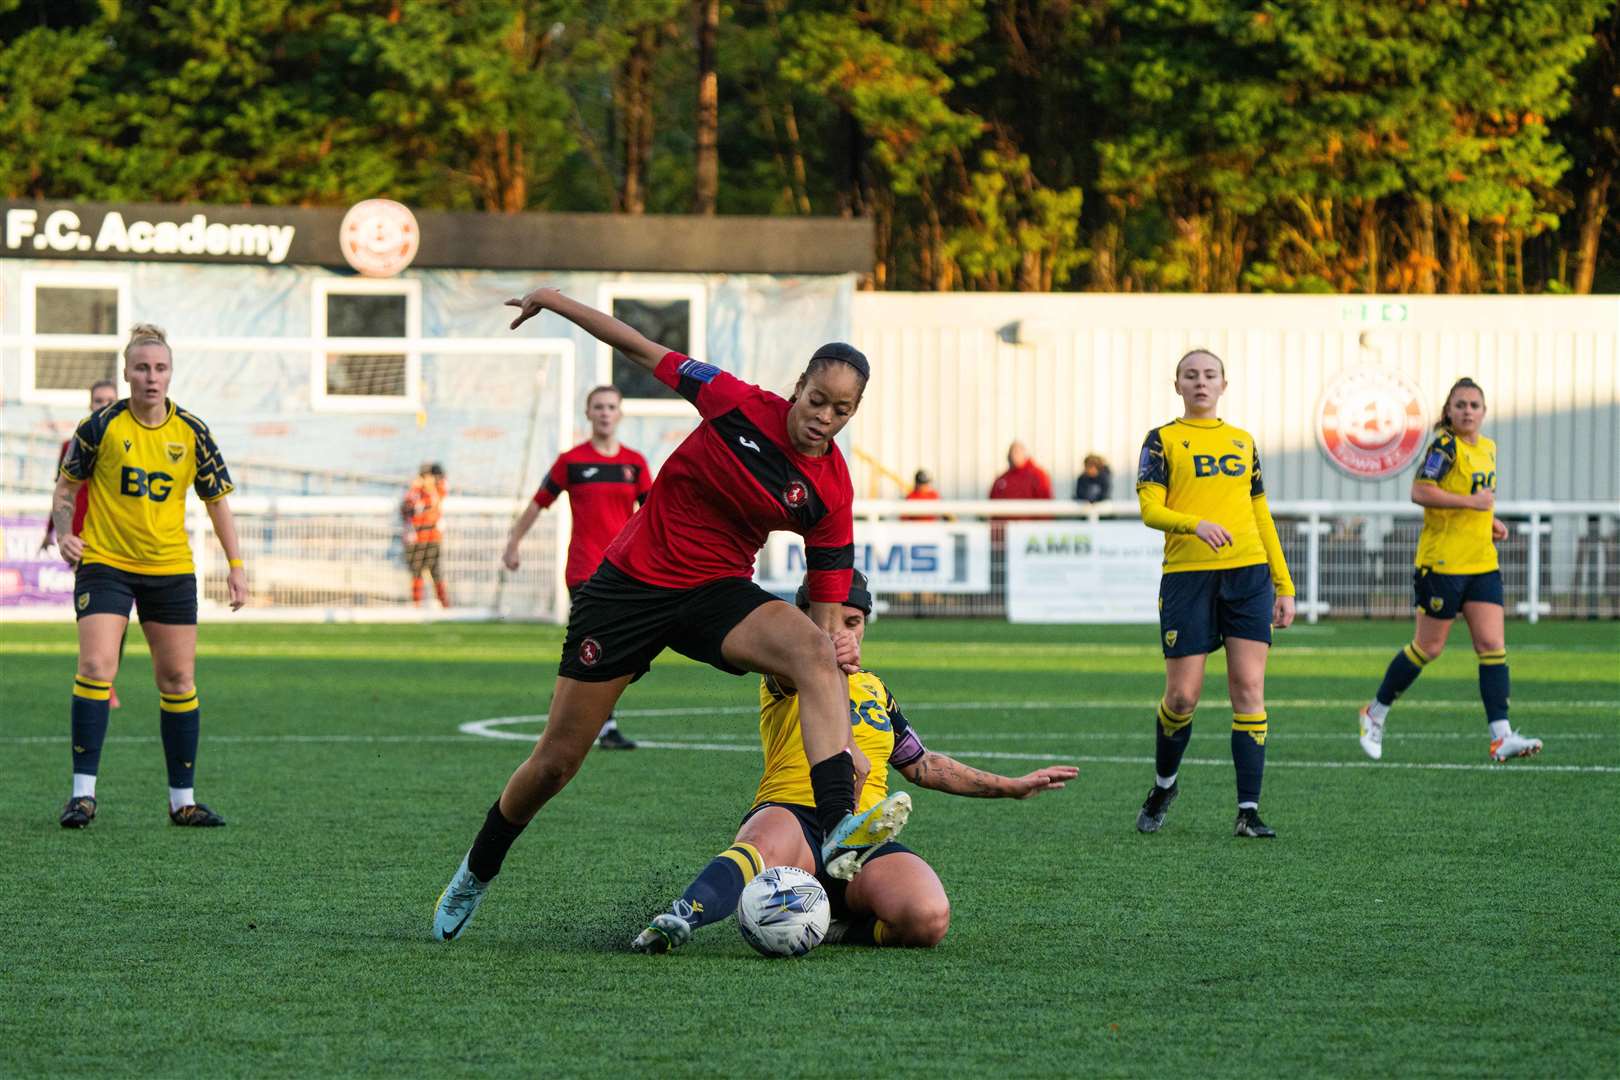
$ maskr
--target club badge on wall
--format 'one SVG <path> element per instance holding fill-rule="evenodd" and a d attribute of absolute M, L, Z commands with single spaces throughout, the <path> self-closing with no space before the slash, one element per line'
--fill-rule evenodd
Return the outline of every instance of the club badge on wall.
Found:
<path fill-rule="evenodd" d="M 355 270 L 368 277 L 391 277 L 406 269 L 417 254 L 420 240 L 420 229 L 411 211 L 401 203 L 386 199 L 370 199 L 358 203 L 347 212 L 340 226 L 340 244 L 344 257 Z"/>
<path fill-rule="evenodd" d="M 1388 369 L 1362 368 L 1341 372 L 1325 387 L 1317 411 L 1317 435 L 1324 454 L 1338 468 L 1357 479 L 1378 480 L 1395 474 L 1406 468 L 1421 451 L 1428 433 L 1428 416 L 1419 389 L 1405 377 Z"/>

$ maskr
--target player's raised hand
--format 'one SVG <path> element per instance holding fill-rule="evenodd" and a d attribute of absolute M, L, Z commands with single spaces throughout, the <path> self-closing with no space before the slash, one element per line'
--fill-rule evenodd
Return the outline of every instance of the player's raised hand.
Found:
<path fill-rule="evenodd" d="M 1287 629 L 1295 619 L 1296 609 L 1295 597 L 1289 596 L 1279 596 L 1275 598 L 1273 616 L 1273 627 L 1281 629 Z"/>
<path fill-rule="evenodd" d="M 1014 783 L 1022 790 L 1012 796 L 1019 799 L 1028 799 L 1045 791 L 1062 789 L 1067 781 L 1077 779 L 1078 769 L 1072 766 L 1048 766 L 1016 779 Z"/>
<path fill-rule="evenodd" d="M 1495 493 L 1487 488 L 1469 497 L 1469 504 L 1471 508 L 1477 510 L 1490 511 L 1494 510 L 1495 500 Z"/>
<path fill-rule="evenodd" d="M 853 674 L 859 671 L 860 653 L 860 643 L 852 631 L 840 630 L 831 635 L 836 658 L 841 670 L 846 674 Z"/>
<path fill-rule="evenodd" d="M 510 324 L 510 329 L 517 329 L 522 323 L 548 309 L 550 300 L 559 295 L 558 290 L 548 287 L 540 287 L 520 298 L 513 298 L 505 302 L 505 306 L 511 306 L 520 309 L 520 313 Z"/>
<path fill-rule="evenodd" d="M 1233 544 L 1233 539 L 1229 531 L 1217 523 L 1202 519 L 1195 528 L 1195 534 L 1214 550 Z"/>

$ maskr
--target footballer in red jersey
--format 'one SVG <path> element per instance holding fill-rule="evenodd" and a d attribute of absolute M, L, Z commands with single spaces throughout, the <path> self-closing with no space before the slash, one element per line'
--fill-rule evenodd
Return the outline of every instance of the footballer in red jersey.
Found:
<path fill-rule="evenodd" d="M 817 349 L 788 400 L 653 342 L 627 324 L 550 288 L 541 288 L 508 304 L 521 310 L 511 328 L 549 310 L 650 371 L 695 406 L 703 421 L 664 464 L 641 511 L 632 516 L 608 549 L 602 564 L 576 594 L 546 727 L 529 758 L 512 775 L 436 906 L 433 934 L 440 941 L 460 936 L 523 827 L 571 780 L 621 693 L 666 647 L 732 674 L 755 672 L 788 680 L 800 690 L 802 736 L 817 813 L 830 853 L 886 843 L 881 803 L 857 818 L 854 793 L 871 767 L 850 738 L 847 674 L 859 669 L 859 640 L 842 625 L 842 603 L 850 589 L 853 567 L 852 484 L 835 438 L 859 406 L 870 371 L 865 356 L 849 345 L 834 342 Z M 754 560 L 770 531 L 789 530 L 805 537 L 809 616 L 753 583 Z"/>
<path fill-rule="evenodd" d="M 516 571 L 520 565 L 520 544 L 541 513 L 566 491 L 569 495 L 572 523 L 564 579 L 571 598 L 598 568 L 606 548 L 647 497 L 652 483 L 651 472 L 643 455 L 619 443 L 616 433 L 622 414 L 622 393 L 610 385 L 593 388 L 586 396 L 585 415 L 591 426 L 591 438 L 558 456 L 532 500 L 511 528 L 502 560 L 507 570 Z M 611 714 L 597 737 L 602 749 L 634 749 L 636 744 L 622 733 Z"/>

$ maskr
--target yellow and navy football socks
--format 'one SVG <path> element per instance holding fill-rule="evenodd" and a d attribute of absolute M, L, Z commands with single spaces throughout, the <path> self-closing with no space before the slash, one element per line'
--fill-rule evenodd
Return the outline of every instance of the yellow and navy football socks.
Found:
<path fill-rule="evenodd" d="M 1261 711 L 1254 713 L 1234 713 L 1231 738 L 1232 754 L 1235 769 L 1238 801 L 1239 807 L 1257 807 L 1260 799 L 1265 761 L 1265 745 L 1268 729 L 1267 712 Z"/>
<path fill-rule="evenodd" d="M 476 837 L 467 857 L 468 870 L 481 882 L 488 883 L 499 873 L 504 860 L 512 845 L 525 828 L 527 823 L 518 824 L 508 821 L 501 812 L 499 798 L 488 811 L 484 823 Z"/>
<path fill-rule="evenodd" d="M 824 836 L 831 836 L 846 815 L 853 812 L 855 804 L 854 769 L 853 759 L 849 753 L 841 750 L 833 756 L 811 765 L 810 778 L 818 823 Z"/>
<path fill-rule="evenodd" d="M 671 906 L 670 910 L 694 928 L 724 919 L 734 913 L 745 885 L 765 869 L 760 853 L 750 844 L 738 841 L 714 858 Z"/>
<path fill-rule="evenodd" d="M 95 778 L 98 772 L 101 753 L 110 721 L 111 682 L 76 674 L 71 706 L 72 766 L 74 777 L 74 796 L 94 796 Z"/>
<path fill-rule="evenodd" d="M 1179 714 L 1171 710 L 1162 699 L 1157 708 L 1157 719 L 1155 757 L 1155 769 L 1159 786 L 1168 787 L 1173 783 L 1183 756 L 1189 743 L 1193 713 Z"/>
<path fill-rule="evenodd" d="M 1487 722 L 1492 725 L 1493 735 L 1506 734 L 1497 728 L 1496 724 L 1508 725 L 1510 680 L 1506 649 L 1478 653 L 1478 674 L 1480 694 L 1484 705 Z"/>
<path fill-rule="evenodd" d="M 1412 641 L 1397 653 L 1390 663 L 1375 696 L 1376 702 L 1387 710 L 1401 694 L 1405 692 L 1419 676 L 1431 659 Z"/>
<path fill-rule="evenodd" d="M 197 694 L 194 688 L 181 693 L 160 693 L 160 733 L 166 759 L 170 791 L 171 811 L 195 801 L 190 796 L 194 786 L 195 764 L 200 734 L 200 708 Z"/>

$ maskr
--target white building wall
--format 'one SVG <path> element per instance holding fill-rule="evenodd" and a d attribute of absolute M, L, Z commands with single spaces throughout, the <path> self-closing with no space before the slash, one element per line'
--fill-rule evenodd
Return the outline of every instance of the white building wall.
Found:
<path fill-rule="evenodd" d="M 1341 370 L 1367 366 L 1397 368 L 1421 388 L 1427 408 L 1438 415 L 1444 393 L 1458 376 L 1473 376 L 1487 393 L 1487 433 L 1499 443 L 1502 499 L 1615 499 L 1620 491 L 1620 298 L 1340 297 L 860 293 L 854 298 L 852 339 L 873 361 L 873 380 L 851 430 L 857 495 L 894 495 L 898 492 L 862 454 L 908 479 L 919 466 L 931 469 L 945 497 L 981 497 L 1004 466 L 1008 443 L 1021 438 L 1052 476 L 1056 495 L 1068 496 L 1087 452 L 1099 451 L 1113 464 L 1115 497 L 1130 498 L 1139 448 L 1147 429 L 1181 414 L 1172 386 L 1174 362 L 1189 348 L 1206 346 L 1225 359 L 1230 384 L 1221 414 L 1258 438 L 1273 499 L 1406 500 L 1410 475 L 1372 482 L 1345 475 L 1318 448 L 1315 417 L 1323 387 Z"/>

